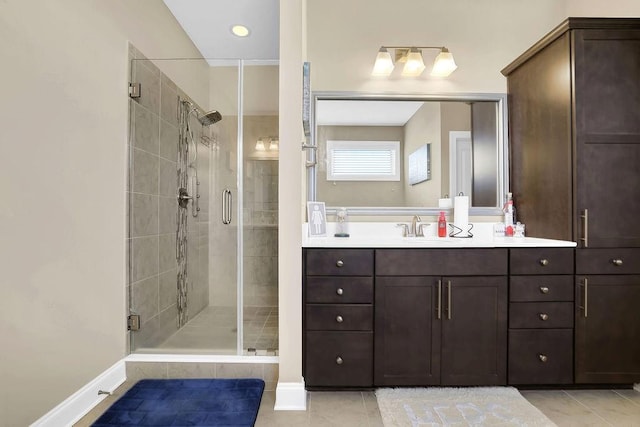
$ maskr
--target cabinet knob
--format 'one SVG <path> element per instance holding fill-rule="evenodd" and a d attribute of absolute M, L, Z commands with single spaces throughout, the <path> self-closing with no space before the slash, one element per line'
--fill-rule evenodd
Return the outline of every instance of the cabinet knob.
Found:
<path fill-rule="evenodd" d="M 337 316 L 336 317 L 336 322 L 341 323 L 343 322 L 343 317 L 339 315 Z"/>
<path fill-rule="evenodd" d="M 541 362 L 546 363 L 548 361 L 548 357 L 547 356 L 543 354 L 539 354 L 538 357 Z"/>
<path fill-rule="evenodd" d="M 540 259 L 539 262 L 541 266 L 547 266 L 549 263 L 550 262 L 546 259 Z"/>
<path fill-rule="evenodd" d="M 341 365 L 343 364 L 343 360 L 339 355 L 336 359 L 336 364 Z"/>
<path fill-rule="evenodd" d="M 541 293 L 544 294 L 548 294 L 549 290 L 550 289 L 546 286 L 540 286 L 540 288 L 539 288 Z"/>
<path fill-rule="evenodd" d="M 336 263 L 336 266 L 339 267 L 343 267 L 344 263 L 342 260 L 338 260 Z"/>
<path fill-rule="evenodd" d="M 613 259 L 612 262 L 615 266 L 619 266 L 623 265 L 623 260 L 621 259 Z"/>
<path fill-rule="evenodd" d="M 344 292 L 342 288 L 338 288 L 336 291 L 337 295 L 343 295 Z"/>
<path fill-rule="evenodd" d="M 549 318 L 548 314 L 544 313 L 540 313 L 539 316 L 539 318 L 543 321 L 549 320 L 547 319 Z"/>

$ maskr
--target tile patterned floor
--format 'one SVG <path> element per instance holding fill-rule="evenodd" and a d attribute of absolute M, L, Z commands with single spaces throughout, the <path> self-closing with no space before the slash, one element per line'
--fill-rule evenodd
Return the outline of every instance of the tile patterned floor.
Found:
<path fill-rule="evenodd" d="M 136 350 L 139 353 L 207 354 L 236 354 L 237 337 L 236 318 L 236 309 L 231 307 L 207 307 L 199 313 L 184 326 L 156 348 L 143 348 Z M 244 316 L 243 329 L 245 354 L 272 355 L 277 355 L 278 343 L 278 307 L 244 307 Z"/>
<path fill-rule="evenodd" d="M 640 392 L 633 390 L 601 390 L 537 391 L 521 391 L 522 395 L 560 427 L 590 426 L 640 427 Z M 374 392 L 309 392 L 307 398 L 307 411 L 274 411 L 275 391 L 264 392 L 255 427 L 320 426 L 361 427 L 383 427 Z M 111 403 L 124 393 L 133 384 L 127 382 L 74 426 L 79 427 L 87 427 L 107 409 Z"/>

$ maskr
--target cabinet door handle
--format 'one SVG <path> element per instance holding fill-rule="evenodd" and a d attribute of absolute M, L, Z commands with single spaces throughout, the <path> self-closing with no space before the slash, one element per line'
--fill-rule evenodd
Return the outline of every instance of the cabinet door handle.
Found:
<path fill-rule="evenodd" d="M 540 286 L 540 288 L 539 288 L 541 293 L 544 294 L 548 294 L 549 290 L 550 289 L 546 286 Z"/>
<path fill-rule="evenodd" d="M 583 305 L 579 307 L 583 310 L 585 319 L 586 318 L 588 317 L 588 279 L 584 277 L 583 287 L 584 285 L 584 294 Z"/>
<path fill-rule="evenodd" d="M 452 304 L 451 297 L 452 296 L 451 289 L 451 281 L 447 281 L 448 297 L 447 305 L 447 309 L 448 313 L 447 314 L 447 318 L 450 320 L 452 317 L 451 308 Z"/>
<path fill-rule="evenodd" d="M 538 357 L 541 362 L 546 363 L 548 361 L 548 357 L 547 356 L 543 354 L 539 354 Z"/>
<path fill-rule="evenodd" d="M 440 320 L 442 316 L 441 317 L 442 303 L 442 281 L 438 279 L 437 308 L 437 319 Z"/>
<path fill-rule="evenodd" d="M 339 315 L 337 315 L 336 318 L 336 322 L 338 323 L 342 323 L 343 321 L 343 317 Z"/>
<path fill-rule="evenodd" d="M 344 292 L 342 288 L 339 288 L 336 290 L 336 294 L 342 296 Z"/>
<path fill-rule="evenodd" d="M 341 365 L 343 364 L 343 359 L 339 356 L 337 356 L 336 359 L 336 364 Z"/>
<path fill-rule="evenodd" d="M 579 239 L 584 242 L 584 247 L 587 248 L 588 246 L 588 209 L 585 209 L 583 215 L 582 213 L 581 218 L 583 218 L 583 236 Z"/>
<path fill-rule="evenodd" d="M 344 266 L 344 262 L 342 260 L 338 260 L 336 263 L 336 266 L 339 267 L 339 268 Z"/>
<path fill-rule="evenodd" d="M 540 259 L 539 262 L 540 265 L 543 266 L 543 267 L 548 265 L 549 263 L 550 262 L 546 259 Z"/>
<path fill-rule="evenodd" d="M 540 313 L 539 316 L 539 318 L 543 321 L 549 320 L 547 319 L 549 318 L 548 314 L 544 313 Z"/>
<path fill-rule="evenodd" d="M 614 259 L 611 261 L 615 266 L 619 266 L 623 265 L 623 260 L 621 259 Z"/>

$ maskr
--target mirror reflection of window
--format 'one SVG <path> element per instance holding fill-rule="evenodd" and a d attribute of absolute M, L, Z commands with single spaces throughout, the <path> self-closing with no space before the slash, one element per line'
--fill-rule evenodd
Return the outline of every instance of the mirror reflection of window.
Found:
<path fill-rule="evenodd" d="M 327 206 L 379 207 L 384 208 L 438 207 L 438 199 L 462 193 L 469 196 L 472 207 L 496 208 L 500 206 L 500 195 L 504 189 L 503 152 L 500 128 L 502 124 L 500 94 L 493 100 L 467 98 L 463 100 L 438 99 L 420 100 L 392 99 L 317 98 L 315 112 L 315 141 L 317 145 L 317 165 L 315 169 L 316 200 L 323 200 Z M 332 159 L 327 149 L 328 141 L 346 141 L 367 143 L 373 141 L 398 141 L 400 177 L 399 181 L 343 180 L 332 177 L 329 167 Z M 430 144 L 430 179 L 411 185 L 409 178 L 409 155 L 425 145 Z M 452 140 L 452 135 L 458 135 L 458 139 Z"/>

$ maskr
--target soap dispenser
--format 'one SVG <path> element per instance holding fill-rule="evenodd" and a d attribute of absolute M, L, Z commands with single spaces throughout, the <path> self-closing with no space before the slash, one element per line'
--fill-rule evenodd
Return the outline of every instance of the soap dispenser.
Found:
<path fill-rule="evenodd" d="M 442 210 L 438 219 L 438 237 L 446 237 L 447 233 L 447 223 L 444 210 L 443 212 Z"/>

